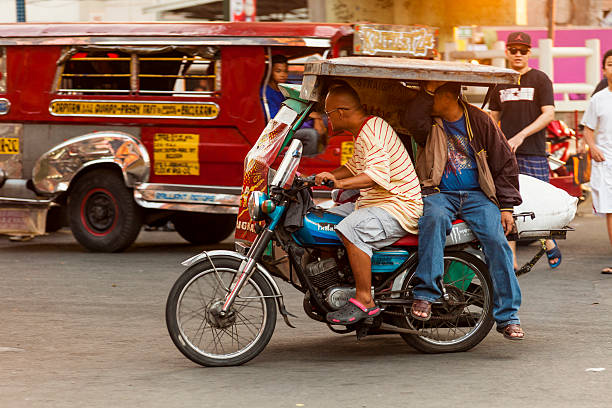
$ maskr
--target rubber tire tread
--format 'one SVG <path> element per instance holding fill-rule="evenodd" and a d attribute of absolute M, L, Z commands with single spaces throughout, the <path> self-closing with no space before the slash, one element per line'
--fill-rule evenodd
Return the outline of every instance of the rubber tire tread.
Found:
<path fill-rule="evenodd" d="M 456 344 L 445 346 L 432 344 L 421 339 L 418 335 L 412 334 L 401 334 L 401 337 L 412 347 L 421 352 L 431 354 L 461 352 L 469 350 L 477 345 L 487 336 L 494 324 L 494 320 L 492 315 L 493 299 L 493 287 L 487 265 L 476 256 L 464 251 L 445 252 L 445 256 L 452 256 L 463 260 L 474 265 L 483 275 L 488 286 L 490 299 L 489 300 L 490 307 L 483 323 L 475 334 L 466 340 Z M 413 271 L 407 275 L 409 280 L 416 269 L 416 264 Z M 403 323 L 409 328 L 407 322 Z"/>
<path fill-rule="evenodd" d="M 85 248 L 93 252 L 120 252 L 130 247 L 139 235 L 142 225 L 142 210 L 136 203 L 131 189 L 127 188 L 120 173 L 110 169 L 95 169 L 80 177 L 70 192 L 68 206 L 70 227 L 75 238 Z M 118 204 L 119 210 L 117 223 L 113 231 L 104 236 L 95 236 L 88 232 L 81 220 L 81 205 L 88 192 L 95 188 L 103 188 L 113 195 Z"/>
<path fill-rule="evenodd" d="M 264 298 L 264 302 L 267 309 L 267 319 L 264 323 L 264 332 L 254 345 L 245 353 L 230 359 L 217 359 L 205 356 L 192 349 L 187 342 L 182 341 L 176 317 L 178 299 L 185 286 L 194 277 L 204 270 L 212 269 L 209 261 L 205 260 L 189 267 L 176 281 L 169 294 L 166 305 L 166 323 L 169 334 L 174 344 L 183 355 L 193 362 L 200 365 L 210 367 L 235 366 L 242 365 L 254 358 L 262 352 L 270 340 L 274 332 L 277 318 L 277 311 L 275 299 L 271 297 Z M 223 257 L 213 257 L 214 264 L 217 269 L 224 268 L 238 271 L 241 261 L 235 258 Z M 263 275 L 256 271 L 250 278 L 260 289 L 264 296 L 273 296 L 274 292 Z"/>
<path fill-rule="evenodd" d="M 183 239 L 195 245 L 208 245 L 217 243 L 225 239 L 234 231 L 236 224 L 236 215 L 232 214 L 184 213 L 179 213 L 171 218 L 176 230 Z"/>

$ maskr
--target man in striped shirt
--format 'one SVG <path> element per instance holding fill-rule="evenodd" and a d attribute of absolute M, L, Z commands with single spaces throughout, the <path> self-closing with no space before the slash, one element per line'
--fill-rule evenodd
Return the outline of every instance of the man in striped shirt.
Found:
<path fill-rule="evenodd" d="M 360 189 L 360 196 L 356 203 L 347 203 L 331 210 L 336 213 L 347 216 L 336 227 L 336 231 L 345 245 L 355 280 L 357 294 L 342 309 L 327 314 L 328 321 L 335 324 L 352 324 L 364 318 L 378 315 L 382 311 L 375 304 L 371 295 L 371 258 L 373 251 L 389 245 L 408 233 L 417 233 L 418 219 L 422 214 L 423 208 L 419 182 L 411 160 L 404 146 L 391 126 L 381 118 L 367 115 L 355 91 L 346 84 L 331 89 L 325 101 L 326 113 L 335 130 L 347 130 L 354 136 L 354 153 L 346 164 L 330 172 L 316 174 L 317 185 L 330 179 L 336 188 L 349 189 Z"/>

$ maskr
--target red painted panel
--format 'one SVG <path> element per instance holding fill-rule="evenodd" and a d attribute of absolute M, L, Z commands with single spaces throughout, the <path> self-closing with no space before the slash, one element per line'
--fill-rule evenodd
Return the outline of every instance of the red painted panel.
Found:
<path fill-rule="evenodd" d="M 174 127 L 159 127 L 147 127 L 142 129 L 142 141 L 150 155 L 151 165 L 150 182 L 156 183 L 207 185 L 238 186 L 242 185 L 242 178 L 244 158 L 251 146 L 235 128 L 223 127 L 200 127 L 196 128 Z M 155 161 L 154 142 L 156 134 L 193 134 L 198 135 L 199 141 L 197 152 L 200 164 L 199 169 L 199 175 L 163 175 L 155 174 Z"/>

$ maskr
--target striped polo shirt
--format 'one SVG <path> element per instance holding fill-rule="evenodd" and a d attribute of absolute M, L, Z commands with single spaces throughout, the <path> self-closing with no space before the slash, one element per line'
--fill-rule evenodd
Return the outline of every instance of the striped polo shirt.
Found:
<path fill-rule="evenodd" d="M 412 162 L 404 146 L 395 132 L 389 124 L 380 117 L 371 116 L 364 123 L 354 143 L 354 151 L 352 156 L 344 165 L 354 176 L 365 172 L 377 185 L 360 190 L 360 197 L 356 204 L 356 209 L 368 207 L 378 207 L 385 210 L 395 217 L 406 231 L 416 234 L 418 229 L 418 219 L 423 213 L 423 204 L 419 182 Z"/>

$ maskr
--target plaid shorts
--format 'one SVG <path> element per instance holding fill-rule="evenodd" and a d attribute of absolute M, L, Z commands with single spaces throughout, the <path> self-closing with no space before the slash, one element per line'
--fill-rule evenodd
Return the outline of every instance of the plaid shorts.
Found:
<path fill-rule="evenodd" d="M 518 163 L 519 173 L 531 176 L 546 182 L 549 182 L 549 175 L 550 170 L 547 158 L 542 156 L 516 155 L 516 158 Z"/>

